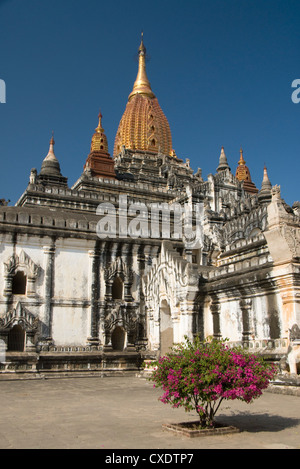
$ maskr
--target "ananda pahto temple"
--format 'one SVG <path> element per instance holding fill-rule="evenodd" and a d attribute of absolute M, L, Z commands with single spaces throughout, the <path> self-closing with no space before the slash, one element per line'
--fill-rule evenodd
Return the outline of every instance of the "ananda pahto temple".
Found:
<path fill-rule="evenodd" d="M 220 147 L 220 153 L 206 180 L 202 176 L 201 169 L 191 169 L 189 160 L 182 161 L 173 148 L 171 130 L 167 119 L 151 86 L 146 73 L 146 50 L 142 39 L 139 49 L 138 73 L 117 130 L 112 156 L 109 152 L 101 112 L 95 132 L 91 131 L 91 146 L 82 162 L 83 172 L 71 188 L 57 158 L 53 136 L 39 169 L 28 169 L 28 184 L 15 206 L 1 205 L 0 210 L 0 339 L 5 359 L 0 364 L 0 373 L 25 373 L 61 376 L 73 373 L 103 375 L 138 372 L 144 360 L 154 359 L 166 353 L 173 344 L 194 337 L 228 338 L 230 344 L 238 344 L 277 363 L 284 373 L 300 373 L 300 202 L 295 202 L 291 208 L 283 199 L 279 186 L 272 186 L 266 168 L 262 164 L 261 186 L 257 188 L 252 180 L 245 153 L 241 147 L 234 170 L 229 167 L 224 147 Z"/>

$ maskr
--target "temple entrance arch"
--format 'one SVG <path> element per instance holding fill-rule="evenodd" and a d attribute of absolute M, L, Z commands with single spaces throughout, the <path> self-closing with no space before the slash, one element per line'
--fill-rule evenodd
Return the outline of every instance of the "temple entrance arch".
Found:
<path fill-rule="evenodd" d="M 160 355 L 162 356 L 169 352 L 174 343 L 173 321 L 172 321 L 170 305 L 168 304 L 167 300 L 162 300 L 160 307 Z"/>
<path fill-rule="evenodd" d="M 124 328 L 120 326 L 116 326 L 112 333 L 111 338 L 112 349 L 118 351 L 123 351 L 125 347 L 126 332 L 125 332 Z"/>

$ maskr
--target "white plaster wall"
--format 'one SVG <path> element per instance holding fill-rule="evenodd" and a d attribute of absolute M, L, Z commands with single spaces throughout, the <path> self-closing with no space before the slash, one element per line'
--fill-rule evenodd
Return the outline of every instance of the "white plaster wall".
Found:
<path fill-rule="evenodd" d="M 190 339 L 194 338 L 193 337 L 192 329 L 193 321 L 193 311 L 188 311 L 193 309 L 192 308 L 193 304 L 187 304 L 183 306 L 185 307 L 183 308 L 188 312 L 181 311 L 179 310 L 177 314 L 178 318 L 177 322 L 174 323 L 174 341 L 177 343 L 184 342 L 185 340 L 185 336 L 186 336 Z"/>
<path fill-rule="evenodd" d="M 89 298 L 89 274 L 90 276 L 89 267 L 89 256 L 88 251 L 78 249 L 78 248 L 69 249 L 63 248 L 57 248 L 55 253 L 54 282 L 54 299 L 67 299 L 72 300 L 76 299 L 81 300 L 85 300 Z"/>
<path fill-rule="evenodd" d="M 270 328 L 270 320 L 269 315 L 272 310 L 276 310 L 278 317 L 278 324 L 280 329 L 281 337 L 285 336 L 283 328 L 282 319 L 282 302 L 280 294 L 272 294 L 274 295 L 269 295 L 254 297 L 252 301 L 254 306 L 252 306 L 254 313 L 256 338 L 261 340 L 270 338 L 271 331 Z"/>
<path fill-rule="evenodd" d="M 203 310 L 204 320 L 204 337 L 206 338 L 213 335 L 213 320 L 209 305 L 209 303 L 206 303 L 204 306 Z"/>
<path fill-rule="evenodd" d="M 221 334 L 223 339 L 227 338 L 231 341 L 240 341 L 242 337 L 242 313 L 240 309 L 239 305 L 237 301 L 227 301 L 221 304 L 220 317 L 220 326 Z"/>
<path fill-rule="evenodd" d="M 76 307 L 66 307 L 54 306 L 53 309 L 52 335 L 55 345 L 72 346 L 86 345 L 89 334 L 90 314 L 88 308 Z"/>
<path fill-rule="evenodd" d="M 253 325 L 255 333 L 255 338 L 261 340 L 267 338 L 269 333 L 269 326 L 266 320 L 267 309 L 266 298 L 264 297 L 253 297 L 252 300 L 253 322 Z"/>

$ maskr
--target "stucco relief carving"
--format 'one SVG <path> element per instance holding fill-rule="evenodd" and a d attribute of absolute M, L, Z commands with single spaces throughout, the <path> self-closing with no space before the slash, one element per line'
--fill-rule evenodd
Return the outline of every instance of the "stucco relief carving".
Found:
<path fill-rule="evenodd" d="M 105 319 L 104 324 L 104 329 L 106 332 L 110 332 L 118 325 L 122 326 L 128 332 L 136 329 L 137 319 L 137 314 L 131 311 L 129 313 L 123 305 L 117 304 L 111 309 Z"/>
<path fill-rule="evenodd" d="M 24 330 L 29 331 L 37 331 L 39 323 L 39 319 L 31 313 L 18 301 L 17 307 L 12 310 L 6 313 L 4 316 L 0 317 L 0 330 L 8 330 L 16 325 L 20 325 Z"/>
<path fill-rule="evenodd" d="M 162 250 L 157 262 L 143 280 L 143 290 L 147 307 L 152 311 L 155 311 L 163 298 L 168 298 L 170 303 L 171 309 L 178 307 L 179 304 L 186 299 L 191 292 L 196 296 L 198 286 L 199 276 L 197 266 L 191 264 L 184 259 L 180 257 L 178 253 L 173 249 L 169 243 L 164 242 L 162 246 Z"/>
<path fill-rule="evenodd" d="M 19 255 L 14 254 L 9 258 L 7 262 L 4 263 L 4 270 L 6 275 L 14 275 L 18 268 L 23 268 L 28 276 L 35 279 L 37 278 L 39 268 L 23 250 L 21 250 Z"/>
<path fill-rule="evenodd" d="M 255 229 L 262 231 L 266 230 L 267 224 L 267 212 L 265 207 L 256 207 L 251 210 L 251 212 L 242 214 L 237 218 L 232 219 L 225 223 L 223 230 L 224 244 L 230 244 L 238 239 L 248 239 L 252 234 Z"/>
<path fill-rule="evenodd" d="M 129 308 L 124 305 L 120 304 L 116 304 L 107 310 L 108 312 L 102 325 L 102 329 L 103 335 L 105 342 L 105 346 L 111 346 L 112 336 L 113 333 L 116 328 L 122 328 L 125 333 L 126 333 L 127 339 L 126 338 L 127 346 L 135 346 L 136 342 L 139 338 L 139 331 L 143 326 L 138 317 L 137 310 L 134 308 Z"/>
<path fill-rule="evenodd" d="M 105 281 L 109 281 L 113 280 L 116 276 L 118 276 L 124 281 L 132 282 L 133 280 L 133 274 L 132 270 L 121 258 L 117 258 L 114 262 L 105 268 L 104 275 Z"/>
<path fill-rule="evenodd" d="M 3 340 L 7 347 L 9 340 L 9 335 L 11 330 L 16 326 L 21 327 L 25 334 L 25 338 L 24 349 L 26 352 L 35 350 L 35 338 L 39 328 L 40 323 L 39 319 L 35 316 L 26 308 L 18 301 L 17 307 L 9 311 L 4 315 L 0 319 L 0 339 Z"/>
<path fill-rule="evenodd" d="M 287 243 L 289 248 L 290 249 L 293 256 L 294 257 L 299 257 L 300 255 L 300 229 L 298 228 L 285 225 L 284 224 L 281 228 L 281 232 Z"/>
<path fill-rule="evenodd" d="M 27 296 L 35 296 L 36 292 L 35 287 L 36 280 L 38 276 L 40 267 L 32 261 L 32 260 L 22 249 L 19 254 L 20 255 L 14 254 L 4 263 L 4 278 L 5 282 L 4 289 L 4 296 L 10 296 L 12 293 L 12 280 L 14 276 L 18 271 L 23 271 L 27 278 Z"/>
<path fill-rule="evenodd" d="M 291 210 L 287 211 L 286 207 L 280 196 L 280 187 L 277 186 L 272 189 L 272 201 L 268 208 L 268 229 L 266 232 L 266 236 L 271 254 L 274 260 L 279 261 L 300 257 L 300 236 L 299 219 Z"/>

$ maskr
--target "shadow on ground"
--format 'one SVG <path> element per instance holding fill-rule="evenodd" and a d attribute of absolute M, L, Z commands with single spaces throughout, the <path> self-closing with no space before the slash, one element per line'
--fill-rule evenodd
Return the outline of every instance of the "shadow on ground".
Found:
<path fill-rule="evenodd" d="M 220 414 L 216 420 L 221 422 L 227 425 L 231 425 L 237 427 L 242 431 L 253 432 L 276 432 L 284 430 L 288 428 L 296 427 L 300 422 L 300 420 L 296 418 L 292 418 L 284 417 L 277 415 L 270 415 L 266 413 L 257 413 L 239 412 L 238 414 L 230 415 L 224 415 Z"/>

